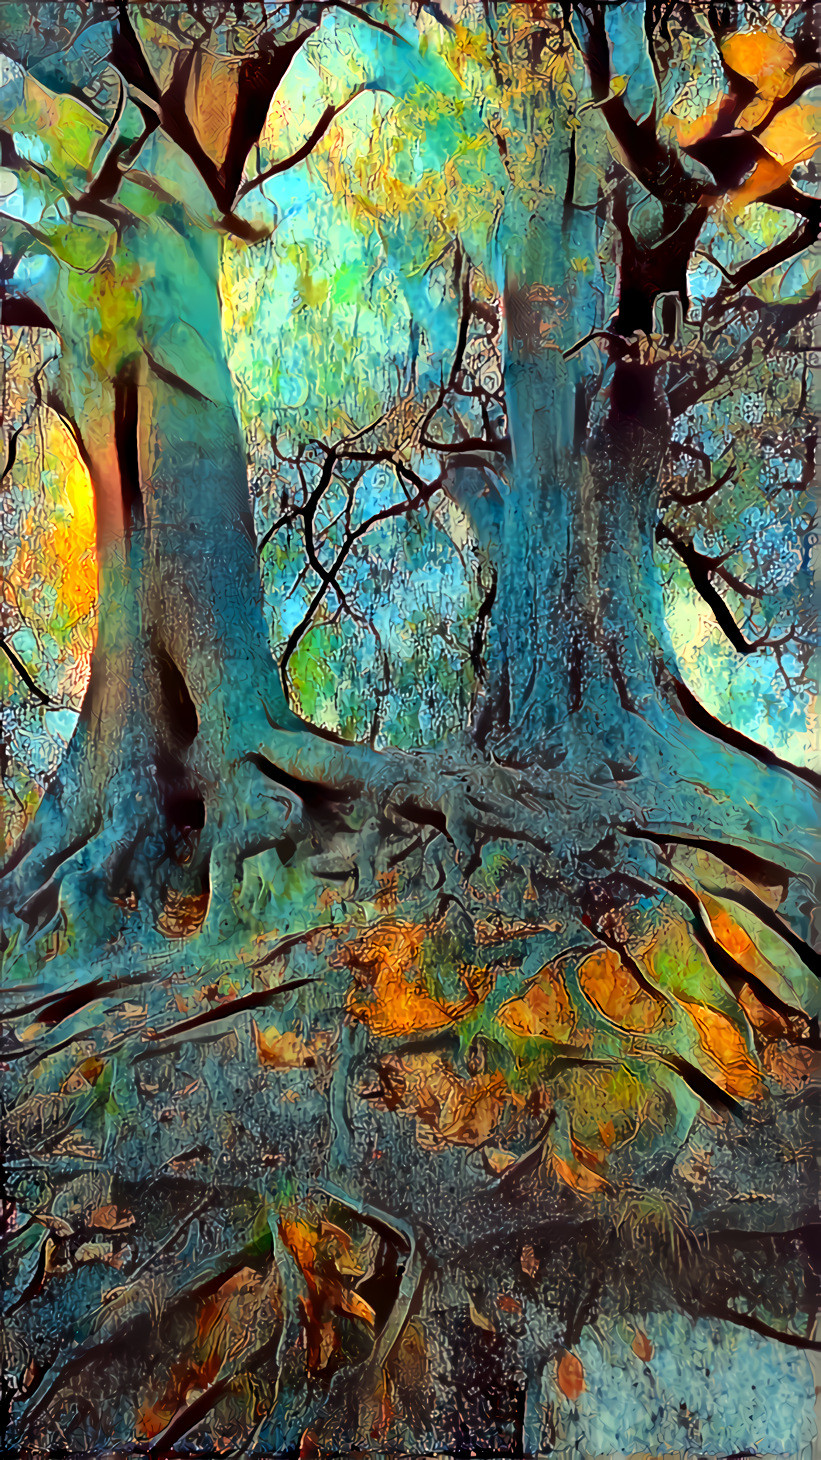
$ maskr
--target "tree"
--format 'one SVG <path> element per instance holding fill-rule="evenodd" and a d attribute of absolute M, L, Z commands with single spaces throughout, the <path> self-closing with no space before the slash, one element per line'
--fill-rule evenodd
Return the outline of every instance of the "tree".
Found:
<path fill-rule="evenodd" d="M 3 323 L 27 373 L 7 452 L 8 479 L 32 419 L 55 419 L 92 484 L 96 527 L 97 631 L 79 719 L 66 756 L 7 862 L 7 1196 L 20 1221 L 10 1252 L 6 1423 L 37 1446 L 258 1444 L 273 1453 L 326 1445 L 535 1452 L 583 1391 L 582 1334 L 658 1310 L 720 1320 L 796 1350 L 816 1347 L 805 1092 L 819 1040 L 809 873 L 816 773 L 717 717 L 688 684 L 664 592 L 672 555 L 740 659 L 771 650 L 791 700 L 803 694 L 810 601 L 805 566 L 795 575 L 783 633 L 739 618 L 781 520 L 762 472 L 744 464 L 743 429 L 724 466 L 705 418 L 724 396 L 732 413 L 775 355 L 787 379 L 777 487 L 794 497 L 796 553 L 807 554 L 814 436 L 802 362 L 815 308 L 815 14 L 787 3 L 763 25 L 713 5 L 364 6 L 89 3 L 3 9 Z M 433 512 L 459 514 L 479 568 L 466 597 L 462 723 L 431 747 L 394 745 L 376 720 L 333 730 L 311 722 L 293 664 L 329 604 L 379 638 L 361 581 L 345 576 L 388 528 L 446 533 Z M 231 270 L 258 292 L 288 210 L 264 191 L 307 161 L 372 229 L 403 285 L 384 301 L 397 358 L 374 362 L 379 408 L 359 422 L 330 407 L 318 428 L 259 426 L 274 369 L 288 375 L 289 330 L 254 303 L 253 357 L 230 370 Z M 296 556 L 304 608 L 270 654 L 259 552 Z M 325 91 L 282 150 L 271 150 L 278 99 L 296 97 L 305 57 Z M 735 503 L 764 499 L 749 561 L 726 501 L 735 467 Z M 361 97 L 382 121 L 343 156 L 334 146 Z M 249 491 L 245 411 L 255 486 L 272 515 L 259 537 Z M 754 1180 L 766 1210 L 739 1221 L 731 1203 Z M 36 696 L 39 684 L 6 634 L 7 662 Z M 632 1353 L 646 1362 L 653 1343 L 637 1328 Z M 302 253 L 299 292 L 318 298 Z M 355 59 L 334 74 L 329 52 Z"/>

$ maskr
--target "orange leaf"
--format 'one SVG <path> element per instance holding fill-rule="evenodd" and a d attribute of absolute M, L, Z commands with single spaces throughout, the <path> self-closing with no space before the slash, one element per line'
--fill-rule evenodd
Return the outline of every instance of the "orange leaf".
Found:
<path fill-rule="evenodd" d="M 645 1363 L 649 1362 L 653 1358 L 654 1349 L 653 1345 L 645 1333 L 641 1330 L 637 1329 L 631 1346 L 633 1351 L 640 1360 Z"/>
<path fill-rule="evenodd" d="M 452 1086 L 441 1110 L 438 1123 L 441 1138 L 452 1144 L 479 1145 L 488 1138 L 495 1128 L 505 1102 L 507 1088 L 504 1078 L 500 1075 L 478 1077 L 472 1081 L 458 1082 Z"/>
<path fill-rule="evenodd" d="M 726 1016 L 711 1007 L 682 997 L 681 1001 L 698 1029 L 701 1046 L 705 1051 L 722 1069 L 724 1077 L 722 1083 L 727 1092 L 741 1099 L 755 1099 L 762 1094 L 762 1083 L 760 1075 L 748 1052 L 747 1047 L 739 1030 Z"/>
<path fill-rule="evenodd" d="M 264 1031 L 260 1030 L 255 1021 L 252 1020 L 252 1032 L 259 1065 L 281 1070 L 311 1067 L 316 1062 L 308 1046 L 300 1036 L 293 1032 L 279 1033 L 275 1028 Z"/>
<path fill-rule="evenodd" d="M 578 973 L 580 985 L 589 1001 L 608 1019 L 622 1027 L 635 1032 L 647 1032 L 657 1023 L 661 1003 L 654 999 L 642 988 L 633 975 L 614 951 L 606 949 L 591 954 L 582 962 Z"/>
<path fill-rule="evenodd" d="M 106 1068 L 105 1062 L 93 1054 L 81 1062 L 78 1066 L 78 1070 L 89 1084 L 94 1085 Z"/>
<path fill-rule="evenodd" d="M 496 1016 L 500 1024 L 512 1034 L 520 1038 L 547 1038 L 557 1042 L 565 1042 L 573 1031 L 575 1018 L 561 974 L 555 964 L 548 964 L 539 973 L 523 994 L 504 1002 Z"/>
<path fill-rule="evenodd" d="M 552 1163 L 557 1174 L 564 1183 L 583 1195 L 591 1195 L 611 1189 L 610 1183 L 604 1178 L 586 1166 L 575 1163 L 571 1164 L 563 1160 L 555 1151 L 552 1155 Z"/>
<path fill-rule="evenodd" d="M 209 895 L 207 891 L 197 894 L 182 894 L 170 888 L 165 897 L 163 908 L 157 920 L 157 930 L 168 939 L 183 939 L 199 933 L 208 911 Z"/>
<path fill-rule="evenodd" d="M 522 1249 L 520 1256 L 520 1265 L 524 1273 L 528 1276 L 534 1279 L 538 1274 L 541 1265 L 539 1260 L 536 1256 L 532 1244 L 526 1244 Z"/>
<path fill-rule="evenodd" d="M 759 956 L 751 939 L 747 933 L 715 899 L 705 894 L 701 894 L 701 899 L 708 914 L 715 938 L 725 950 L 748 971 L 755 971 L 755 964 Z"/>
<path fill-rule="evenodd" d="M 222 164 L 226 156 L 232 121 L 236 107 L 239 79 L 239 61 L 233 57 L 217 55 L 204 51 L 195 52 L 186 102 L 186 108 L 200 144 L 211 160 L 218 165 Z"/>
<path fill-rule="evenodd" d="M 584 1370 L 581 1361 L 572 1353 L 564 1352 L 559 1359 L 557 1366 L 557 1385 L 564 1396 L 575 1403 L 585 1389 Z"/>
<path fill-rule="evenodd" d="M 762 1056 L 762 1063 L 769 1074 L 776 1079 L 784 1090 L 790 1093 L 797 1093 L 806 1087 L 813 1078 L 817 1079 L 819 1071 L 819 1059 L 810 1049 L 797 1047 L 785 1042 L 767 1045 Z"/>
<path fill-rule="evenodd" d="M 114 1205 L 107 1205 L 93 1210 L 88 1218 L 88 1226 L 105 1230 L 117 1231 L 133 1226 L 135 1221 L 133 1214 L 125 1208 L 118 1208 Z"/>
<path fill-rule="evenodd" d="M 392 1037 L 446 1028 L 453 1020 L 453 1012 L 428 994 L 415 964 L 424 938 L 425 929 L 400 920 L 386 918 L 338 951 L 338 960 L 353 971 L 357 983 L 348 996 L 348 1010 L 377 1036 Z"/>
<path fill-rule="evenodd" d="M 282 1218 L 279 1223 L 279 1233 L 283 1242 L 297 1262 L 303 1273 L 313 1272 L 319 1235 L 305 1222 L 299 1219 L 290 1219 Z"/>
<path fill-rule="evenodd" d="M 759 141 L 771 156 L 791 169 L 801 161 L 811 158 L 817 149 L 821 138 L 821 108 L 802 100 L 783 109 L 759 135 Z"/>
<path fill-rule="evenodd" d="M 767 1038 L 778 1038 L 788 1035 L 790 1031 L 787 1021 L 776 1011 L 769 1008 L 762 1003 L 748 984 L 744 984 L 738 994 L 738 1000 L 750 1024 L 761 1034 Z"/>
<path fill-rule="evenodd" d="M 484 1151 L 484 1157 L 487 1163 L 496 1174 L 500 1175 L 512 1165 L 515 1165 L 516 1157 L 510 1152 L 496 1147 L 486 1147 Z"/>
<path fill-rule="evenodd" d="M 679 145 L 686 149 L 716 131 L 721 131 L 720 120 L 723 112 L 728 112 L 732 107 L 730 99 L 725 96 L 719 96 L 706 106 L 702 113 L 695 117 L 685 117 L 672 112 L 667 119 L 668 123 L 672 123 Z"/>
<path fill-rule="evenodd" d="M 427 1148 L 440 1147 L 444 1144 L 476 1146 L 484 1144 L 494 1131 L 506 1104 L 515 1099 L 501 1073 L 479 1075 L 465 1080 L 438 1054 L 426 1052 L 387 1059 L 381 1066 L 382 1085 L 391 1108 L 416 1119 L 418 1140 Z"/>
<path fill-rule="evenodd" d="M 730 194 L 730 200 L 736 209 L 740 209 L 768 195 L 788 180 L 791 170 L 790 165 L 779 162 L 773 157 L 767 155 L 758 162 L 750 175 L 740 187 Z"/>
<path fill-rule="evenodd" d="M 570 1139 L 571 1149 L 574 1157 L 579 1164 L 585 1166 L 594 1171 L 603 1167 L 606 1159 L 604 1152 L 596 1152 L 580 1143 L 571 1132 Z"/>
<path fill-rule="evenodd" d="M 170 1422 L 173 1411 L 173 1406 L 164 1402 L 154 1404 L 144 1401 L 138 1409 L 136 1425 L 136 1438 L 141 1439 L 152 1440 L 164 1430 Z"/>
<path fill-rule="evenodd" d="M 604 1146 L 609 1149 L 614 1144 L 616 1137 L 616 1133 L 613 1120 L 610 1119 L 605 1122 L 599 1122 L 599 1131 L 600 1137 Z"/>
<path fill-rule="evenodd" d="M 794 49 L 772 26 L 735 32 L 722 42 L 721 48 L 723 59 L 730 68 L 754 83 L 759 93 L 764 97 L 773 98 L 783 95 L 790 83 L 796 60 Z"/>
<path fill-rule="evenodd" d="M 339 1300 L 339 1306 L 343 1312 L 364 1322 L 373 1327 L 375 1323 L 375 1311 L 358 1293 L 351 1291 L 343 1294 Z"/>

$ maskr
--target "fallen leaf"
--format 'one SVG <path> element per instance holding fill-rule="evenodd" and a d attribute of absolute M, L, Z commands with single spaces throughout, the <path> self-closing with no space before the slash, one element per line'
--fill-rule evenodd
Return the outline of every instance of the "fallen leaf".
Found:
<path fill-rule="evenodd" d="M 482 1331 L 490 1333 L 496 1333 L 495 1327 L 491 1320 L 484 1315 L 477 1309 L 472 1300 L 469 1300 L 469 1314 L 471 1322 Z"/>
<path fill-rule="evenodd" d="M 505 1002 L 497 1013 L 497 1021 L 510 1033 L 520 1038 L 547 1038 L 557 1042 L 566 1042 L 574 1030 L 576 1022 L 570 1000 L 558 965 L 552 962 L 542 969 L 523 994 Z"/>
<path fill-rule="evenodd" d="M 494 1172 L 501 1174 L 516 1162 L 516 1157 L 511 1152 L 492 1147 L 486 1147 L 484 1151 L 485 1160 Z"/>
<path fill-rule="evenodd" d="M 125 1208 L 119 1208 L 114 1205 L 105 1205 L 92 1210 L 87 1220 L 87 1226 L 94 1228 L 115 1231 L 122 1230 L 133 1226 L 135 1222 L 133 1214 Z"/>
<path fill-rule="evenodd" d="M 699 1003 L 680 995 L 680 1000 L 698 1029 L 700 1043 L 703 1049 L 722 1070 L 721 1084 L 728 1093 L 740 1099 L 756 1099 L 763 1093 L 762 1079 L 756 1066 L 750 1056 L 741 1032 L 726 1016 L 708 1005 Z"/>
<path fill-rule="evenodd" d="M 540 1262 L 536 1257 L 534 1247 L 530 1244 L 526 1244 L 523 1248 L 520 1257 L 520 1265 L 524 1273 L 531 1278 L 535 1279 L 540 1269 Z"/>
<path fill-rule="evenodd" d="M 379 1037 L 391 1037 L 446 1028 L 452 1021 L 452 1016 L 446 1007 L 427 992 L 416 964 L 425 929 L 399 920 L 384 919 L 340 950 L 338 957 L 354 974 L 355 984 L 348 997 L 348 1011 Z"/>
<path fill-rule="evenodd" d="M 563 1352 L 558 1361 L 557 1368 L 557 1385 L 564 1396 L 575 1403 L 585 1388 L 583 1363 L 573 1354 L 568 1352 Z"/>
<path fill-rule="evenodd" d="M 73 1229 L 68 1222 L 49 1213 L 41 1213 L 36 1215 L 33 1220 L 49 1229 L 56 1237 L 63 1238 L 73 1235 Z"/>
<path fill-rule="evenodd" d="M 790 1028 L 786 1020 L 776 1011 L 769 1008 L 760 1001 L 748 983 L 739 990 L 738 1000 L 751 1026 L 767 1038 L 780 1038 L 790 1034 Z"/>
<path fill-rule="evenodd" d="M 643 989 L 634 976 L 613 950 L 606 949 L 589 954 L 578 969 L 579 982 L 586 997 L 610 1021 L 632 1032 L 648 1032 L 657 1024 L 662 1002 L 653 998 Z"/>
<path fill-rule="evenodd" d="M 191 937 L 198 933 L 202 927 L 208 910 L 209 896 L 208 891 L 197 894 L 183 894 L 170 889 L 166 893 L 163 908 L 157 920 L 157 930 L 170 941 Z"/>
<path fill-rule="evenodd" d="M 314 1056 L 306 1042 L 297 1034 L 293 1032 L 280 1033 L 275 1027 L 264 1031 L 252 1019 L 252 1034 L 259 1064 L 265 1067 L 282 1070 L 312 1067 L 315 1063 Z"/>
<path fill-rule="evenodd" d="M 586 1166 L 577 1163 L 569 1164 L 555 1152 L 552 1155 L 552 1162 L 555 1172 L 565 1184 L 583 1195 L 592 1195 L 612 1189 L 610 1183 L 603 1177 Z"/>
<path fill-rule="evenodd" d="M 767 1071 L 787 1093 L 794 1094 L 804 1089 L 812 1079 L 818 1077 L 820 1063 L 817 1055 L 810 1049 L 797 1047 L 787 1042 L 772 1043 L 763 1051 L 762 1062 Z"/>

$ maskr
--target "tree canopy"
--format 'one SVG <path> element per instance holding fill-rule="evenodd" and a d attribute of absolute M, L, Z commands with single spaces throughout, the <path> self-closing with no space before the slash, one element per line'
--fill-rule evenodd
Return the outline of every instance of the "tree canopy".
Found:
<path fill-rule="evenodd" d="M 0 287 L 4 442 L 2 649 L 3 956 L 4 1433 L 13 1445 L 62 1453 L 525 1453 L 799 1453 L 808 1440 L 818 1288 L 812 1091 L 819 1045 L 813 576 L 821 81 L 817 6 L 797 3 L 287 3 L 252 0 L 23 0 L 0 7 Z"/>

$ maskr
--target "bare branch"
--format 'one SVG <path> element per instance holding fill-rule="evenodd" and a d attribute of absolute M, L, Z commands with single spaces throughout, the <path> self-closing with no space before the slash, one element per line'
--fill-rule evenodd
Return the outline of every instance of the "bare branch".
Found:
<path fill-rule="evenodd" d="M 334 122 L 351 103 L 366 91 L 375 89 L 364 84 L 355 89 L 351 95 L 342 103 L 328 106 L 311 132 L 305 140 L 293 153 L 271 165 L 261 173 L 245 182 L 239 190 L 238 200 L 242 199 L 255 189 L 261 186 L 274 177 L 296 166 L 307 158 Z"/>
<path fill-rule="evenodd" d="M 44 705 L 49 705 L 53 704 L 51 697 L 39 687 L 13 649 L 4 637 L 0 635 L 0 648 L 14 668 L 17 674 L 32 694 Z"/>

